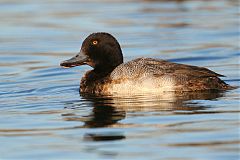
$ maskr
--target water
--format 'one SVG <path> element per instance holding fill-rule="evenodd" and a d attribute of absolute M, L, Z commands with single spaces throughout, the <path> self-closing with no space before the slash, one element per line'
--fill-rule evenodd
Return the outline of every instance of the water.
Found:
<path fill-rule="evenodd" d="M 227 76 L 222 78 L 231 85 L 239 85 L 240 78 L 239 67 L 239 5 L 237 0 L 195 0 L 157 1 L 151 0 L 134 1 L 113 1 L 107 0 L 77 1 L 57 0 L 32 1 L 0 0 L 1 29 L 0 36 L 0 123 L 0 159 L 134 159 L 199 160 L 213 159 L 218 160 L 234 160 L 239 159 L 239 101 L 240 89 L 219 93 L 194 93 L 183 95 L 174 99 L 170 99 L 161 95 L 143 95 L 116 97 L 99 97 L 80 95 L 78 91 L 80 78 L 90 67 L 84 66 L 67 69 L 59 68 L 60 61 L 70 58 L 77 53 L 84 38 L 92 32 L 103 31 L 111 33 L 118 39 L 123 49 L 125 61 L 140 57 L 152 57 L 165 59 L 175 62 L 207 67 L 219 73 Z"/>

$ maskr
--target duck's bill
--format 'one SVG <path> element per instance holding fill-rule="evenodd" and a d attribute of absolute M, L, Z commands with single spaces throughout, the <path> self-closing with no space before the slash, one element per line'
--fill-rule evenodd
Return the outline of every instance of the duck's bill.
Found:
<path fill-rule="evenodd" d="M 60 63 L 60 67 L 61 66 L 65 68 L 69 68 L 82 65 L 86 64 L 87 60 L 88 62 L 88 57 L 84 54 L 81 52 L 78 53 L 78 54 L 70 59 L 64 61 Z"/>

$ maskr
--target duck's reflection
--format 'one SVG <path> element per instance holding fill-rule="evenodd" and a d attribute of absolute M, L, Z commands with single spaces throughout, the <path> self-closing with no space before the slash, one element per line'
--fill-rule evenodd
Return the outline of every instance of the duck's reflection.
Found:
<path fill-rule="evenodd" d="M 98 106 L 95 105 L 92 112 L 92 115 L 90 115 L 91 118 L 87 121 L 85 121 L 85 127 L 93 128 L 100 127 L 105 127 L 110 126 L 117 123 L 121 120 L 125 118 L 125 116 L 126 112 L 124 110 L 120 110 L 118 111 L 113 107 L 111 106 L 98 104 Z"/>
<path fill-rule="evenodd" d="M 126 138 L 122 132 L 106 132 L 102 133 L 88 133 L 84 135 L 84 140 L 87 141 L 108 141 L 119 140 L 124 139 Z"/>
<path fill-rule="evenodd" d="M 66 114 L 62 115 L 64 120 L 69 121 L 79 121 L 83 122 L 82 128 L 97 128 L 101 127 L 108 128 L 118 128 L 129 127 L 129 124 L 121 123 L 121 120 L 125 119 L 127 113 L 137 115 L 135 114 L 143 115 L 152 112 L 161 114 L 162 113 L 167 112 L 170 114 L 176 114 L 178 111 L 181 114 L 190 114 L 188 113 L 198 114 L 198 111 L 205 111 L 206 107 L 199 104 L 195 101 L 194 102 L 191 100 L 214 100 L 224 95 L 223 92 L 190 92 L 186 93 L 180 93 L 174 96 L 171 94 L 166 93 L 163 95 L 154 95 L 116 96 L 97 96 L 82 94 L 80 94 L 82 101 L 77 103 L 67 104 L 65 108 L 73 108 L 77 109 L 82 107 L 83 103 L 89 102 L 88 105 L 92 108 L 91 112 L 87 115 L 79 115 L 74 111 L 70 114 Z M 125 137 L 122 132 L 104 132 L 106 133 L 100 132 L 102 133 L 89 133 L 85 134 L 84 139 L 87 140 L 97 141 L 116 140 L 124 139 Z"/>

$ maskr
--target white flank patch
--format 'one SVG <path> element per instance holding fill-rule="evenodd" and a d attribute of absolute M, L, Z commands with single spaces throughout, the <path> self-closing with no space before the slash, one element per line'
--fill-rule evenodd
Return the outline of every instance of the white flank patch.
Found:
<path fill-rule="evenodd" d="M 109 89 L 110 93 L 114 95 L 139 94 L 149 94 L 151 93 L 165 95 L 166 95 L 167 100 L 169 98 L 171 99 L 173 95 L 174 97 L 175 86 L 174 88 L 175 84 L 174 79 L 166 76 L 165 77 L 157 78 L 142 77 L 142 78 L 134 80 L 126 80 L 119 84 L 113 84 Z"/>

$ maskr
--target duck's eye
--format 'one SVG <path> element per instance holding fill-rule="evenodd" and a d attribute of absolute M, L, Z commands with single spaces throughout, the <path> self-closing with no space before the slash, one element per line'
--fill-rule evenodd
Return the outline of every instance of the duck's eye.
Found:
<path fill-rule="evenodd" d="M 92 41 L 93 46 L 94 45 L 97 45 L 99 43 L 97 42 L 99 41 L 96 40 Z"/>

